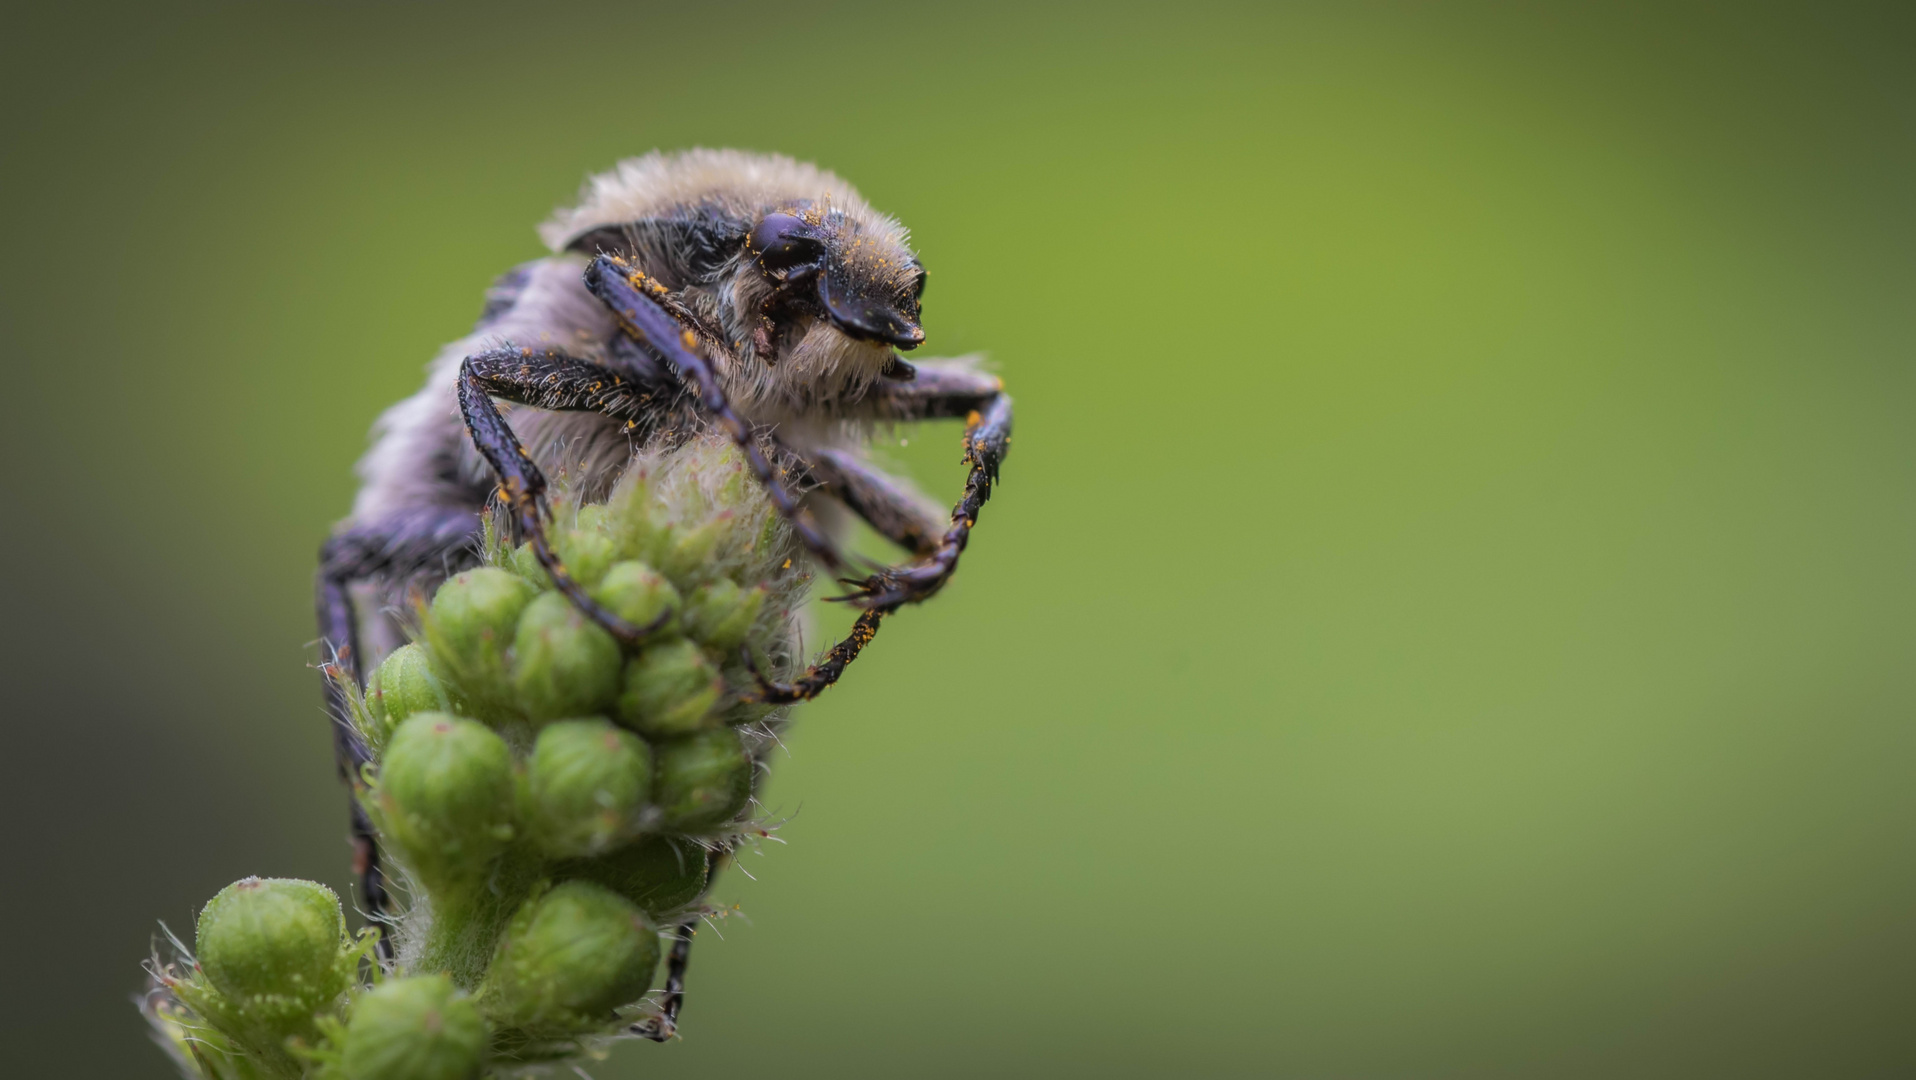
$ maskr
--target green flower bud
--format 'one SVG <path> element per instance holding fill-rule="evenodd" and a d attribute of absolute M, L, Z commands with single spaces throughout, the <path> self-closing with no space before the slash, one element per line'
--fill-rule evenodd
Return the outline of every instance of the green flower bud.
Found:
<path fill-rule="evenodd" d="M 475 1002 L 458 990 L 446 975 L 423 975 L 388 980 L 355 1002 L 340 1063 L 345 1080 L 478 1080 L 488 1046 L 488 1031 Z"/>
<path fill-rule="evenodd" d="M 716 669 L 697 645 L 683 638 L 646 647 L 638 657 L 626 663 L 624 684 L 617 703 L 618 717 L 649 738 L 688 733 L 717 720 L 711 715 L 724 689 Z"/>
<path fill-rule="evenodd" d="M 389 731 L 414 714 L 426 711 L 447 711 L 451 706 L 445 690 L 431 668 L 426 649 L 417 643 L 400 647 L 387 656 L 368 681 L 366 699 L 372 714 L 383 722 L 385 731 Z"/>
<path fill-rule="evenodd" d="M 502 703 L 509 695 L 506 654 L 522 612 L 532 600 L 536 591 L 523 579 L 497 567 L 481 567 L 455 575 L 438 589 L 425 621 L 426 636 L 437 660 L 445 663 L 434 668 L 450 679 L 460 692 L 475 701 L 491 705 Z"/>
<path fill-rule="evenodd" d="M 653 558 L 667 528 L 664 518 L 664 508 L 658 503 L 642 469 L 632 468 L 622 478 L 597 519 L 608 534 L 614 538 L 618 560 L 649 560 Z"/>
<path fill-rule="evenodd" d="M 525 581 L 535 589 L 542 591 L 551 587 L 550 576 L 537 559 L 531 543 L 527 541 L 506 553 L 503 560 L 503 567 Z"/>
<path fill-rule="evenodd" d="M 501 737 L 477 721 L 439 713 L 423 713 L 413 716 L 393 732 L 381 763 L 376 799 L 383 829 L 405 852 L 411 864 L 433 887 L 455 887 L 483 877 L 491 862 L 512 837 L 516 795 L 511 753 Z"/>
<path fill-rule="evenodd" d="M 606 571 L 617 559 L 617 545 L 609 535 L 595 528 L 581 527 L 560 532 L 555 541 L 554 548 L 568 574 L 583 587 L 590 588 L 602 579 Z M 596 506 L 581 511 L 582 518 L 589 510 L 599 510 Z"/>
<path fill-rule="evenodd" d="M 750 553 L 752 561 L 763 576 L 773 576 L 793 569 L 793 533 L 788 523 L 774 510 L 768 507 L 758 512 L 757 525 L 750 530 L 754 538 Z"/>
<path fill-rule="evenodd" d="M 565 1035 L 605 1029 L 614 1020 L 613 1010 L 638 1000 L 649 988 L 660 956 L 657 930 L 637 906 L 608 890 L 588 882 L 570 880 L 527 902 L 514 916 L 501 939 L 480 994 L 482 1006 L 497 1025 L 539 1035 Z"/>
<path fill-rule="evenodd" d="M 731 821 L 747 806 L 751 795 L 754 765 L 734 729 L 720 728 L 655 745 L 657 764 L 654 797 L 668 827 L 686 830 L 705 828 Z"/>
<path fill-rule="evenodd" d="M 726 655 L 733 653 L 744 643 L 765 602 L 767 590 L 762 586 L 744 590 L 731 579 L 721 579 L 697 588 L 688 597 L 682 619 L 686 633 L 708 647 Z"/>
<path fill-rule="evenodd" d="M 600 857 L 570 860 L 554 869 L 560 878 L 589 880 L 617 892 L 657 919 L 677 912 L 697 901 L 704 891 L 708 880 L 708 854 L 703 848 L 681 839 L 654 835 Z"/>
<path fill-rule="evenodd" d="M 523 610 L 514 639 L 513 683 L 518 707 L 534 720 L 590 715 L 608 708 L 619 691 L 622 656 L 617 641 L 605 630 L 590 620 L 564 595 L 555 591 L 540 595 Z"/>
<path fill-rule="evenodd" d="M 681 602 L 678 592 L 667 579 L 642 562 L 625 560 L 610 567 L 591 594 L 594 599 L 634 626 L 647 626 L 662 615 L 677 609 Z M 673 633 L 676 623 L 669 618 L 654 634 L 654 638 Z"/>
<path fill-rule="evenodd" d="M 714 498 L 717 506 L 740 506 L 753 499 L 763 497 L 763 490 L 748 468 L 743 452 L 734 444 L 727 442 L 713 455 L 708 466 L 710 473 L 724 477 L 714 486 Z"/>
<path fill-rule="evenodd" d="M 677 583 L 699 578 L 706 572 L 713 552 L 734 523 L 731 511 L 722 511 L 708 520 L 688 528 L 682 522 L 664 542 L 658 554 L 658 568 Z"/>
<path fill-rule="evenodd" d="M 529 828 L 543 850 L 554 857 L 590 855 L 605 851 L 636 836 L 651 784 L 651 751 L 644 741 L 600 718 L 556 722 L 547 726 L 538 735 L 528 766 Z"/>
<path fill-rule="evenodd" d="M 246 878 L 222 890 L 202 909 L 197 926 L 197 962 L 209 981 L 246 1019 L 281 1037 L 309 1025 L 316 1013 L 346 989 L 349 975 L 341 959 L 347 944 L 345 921 L 336 895 L 324 885 L 295 879 L 263 879 Z"/>

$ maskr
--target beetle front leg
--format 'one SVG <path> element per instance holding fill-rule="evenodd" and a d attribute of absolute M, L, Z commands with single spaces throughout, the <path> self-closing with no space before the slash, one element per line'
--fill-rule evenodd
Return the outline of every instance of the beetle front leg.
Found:
<path fill-rule="evenodd" d="M 929 555 L 913 564 L 887 569 L 854 584 L 856 590 L 840 599 L 872 611 L 889 613 L 908 603 L 919 603 L 938 592 L 954 573 L 982 507 L 988 501 L 1009 447 L 1012 422 L 1012 400 L 1000 392 L 969 416 L 964 440 L 965 462 L 970 466 L 963 494 L 952 510 L 949 528 Z"/>
<path fill-rule="evenodd" d="M 769 704 L 783 704 L 812 699 L 831 686 L 876 634 L 884 617 L 905 604 L 921 602 L 940 590 L 953 574 L 981 508 L 988 499 L 1009 446 L 1012 418 L 1011 399 L 995 390 L 969 418 L 965 438 L 965 460 L 971 465 L 964 492 L 952 512 L 949 527 L 935 544 L 929 544 L 901 490 L 880 483 L 869 473 L 848 472 L 845 460 L 822 456 L 823 476 L 849 506 L 889 538 L 922 554 L 920 561 L 881 571 L 861 581 L 848 581 L 855 591 L 836 599 L 864 608 L 850 633 L 791 683 L 773 682 L 751 669 L 760 686 L 753 700 Z M 938 415 L 953 403 L 942 395 L 919 395 L 910 404 L 919 416 Z"/>
<path fill-rule="evenodd" d="M 545 530 L 547 481 L 493 402 L 493 397 L 552 410 L 590 411 L 622 420 L 635 429 L 650 418 L 653 390 L 612 369 L 558 353 L 506 348 L 469 356 L 461 363 L 457 399 L 471 439 L 496 474 L 499 494 L 550 580 L 583 613 L 626 645 L 634 645 L 657 626 L 634 626 L 593 600 L 569 573 L 552 548 Z"/>
<path fill-rule="evenodd" d="M 713 366 L 699 349 L 695 335 L 678 321 L 661 303 L 668 291 L 637 268 L 611 257 L 599 256 L 588 265 L 583 278 L 587 288 L 613 312 L 623 333 L 671 365 L 696 394 L 701 407 L 740 449 L 746 464 L 804 547 L 830 572 L 844 569 L 846 560 L 781 481 L 778 472 L 762 451 L 759 439 L 731 406 Z"/>

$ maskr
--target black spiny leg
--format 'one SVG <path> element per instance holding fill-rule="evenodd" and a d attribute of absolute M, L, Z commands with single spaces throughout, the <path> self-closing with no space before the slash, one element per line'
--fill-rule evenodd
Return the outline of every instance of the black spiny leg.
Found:
<path fill-rule="evenodd" d="M 887 570 L 867 580 L 848 600 L 873 609 L 894 610 L 903 604 L 921 602 L 937 592 L 952 575 L 980 511 L 997 480 L 1000 465 L 1009 451 L 1013 411 L 1000 379 L 961 363 L 935 361 L 905 366 L 905 378 L 884 382 L 866 399 L 865 408 L 880 418 L 904 421 L 961 417 L 967 419 L 963 459 L 970 467 L 964 492 L 951 514 L 949 527 L 934 548 L 917 564 Z M 867 515 L 882 532 L 884 527 Z"/>
<path fill-rule="evenodd" d="M 964 491 L 952 512 L 950 526 L 934 550 L 917 563 L 884 570 L 857 584 L 857 589 L 845 599 L 871 611 L 891 612 L 908 603 L 920 603 L 940 590 L 955 571 L 983 505 L 988 501 L 1009 447 L 1013 408 L 1010 397 L 998 393 L 981 409 L 970 412 L 964 439 L 964 461 L 970 466 Z"/>
<path fill-rule="evenodd" d="M 493 403 L 492 396 L 549 410 L 590 411 L 625 421 L 634 430 L 650 419 L 652 390 L 609 368 L 554 352 L 538 352 L 528 349 L 499 349 L 467 357 L 461 364 L 457 397 L 470 437 L 498 477 L 500 495 L 556 588 L 589 617 L 629 646 L 657 627 L 635 627 L 596 602 L 573 580 L 550 546 L 544 530 L 546 480 Z"/>
<path fill-rule="evenodd" d="M 967 377 L 947 387 L 913 388 L 910 383 L 892 390 L 893 400 L 880 403 L 890 415 L 903 419 L 956 415 L 952 410 L 978 404 L 970 410 L 964 444 L 970 470 L 964 492 L 953 511 L 944 536 L 931 543 L 908 500 L 895 486 L 881 482 L 875 470 L 852 471 L 848 457 L 827 455 L 813 468 L 847 505 L 887 537 L 922 556 L 918 562 L 882 571 L 856 584 L 855 591 L 841 599 L 864 608 L 851 633 L 828 652 L 825 658 L 788 684 L 769 681 L 752 669 L 760 685 L 754 699 L 776 705 L 811 699 L 830 687 L 876 633 L 882 618 L 905 604 L 921 602 L 936 593 L 952 577 L 980 510 L 989 497 L 1010 440 L 1012 413 L 1010 399 L 997 389 L 996 379 L 964 373 Z"/>
<path fill-rule="evenodd" d="M 624 331 L 672 365 L 697 393 L 701 404 L 740 449 L 755 476 L 802 543 L 829 571 L 844 568 L 845 559 L 799 506 L 760 449 L 756 438 L 730 405 L 708 360 L 698 350 L 696 337 L 658 303 L 667 290 L 638 269 L 602 255 L 589 264 L 584 278 L 588 288 L 613 311 Z M 756 700 L 778 703 L 807 700 L 831 685 L 876 633 L 885 611 L 865 611 L 849 636 L 831 649 L 826 659 L 792 684 L 771 683 L 758 675 L 761 691 Z"/>
<path fill-rule="evenodd" d="M 1002 381 L 963 362 L 929 361 L 909 365 L 899 361 L 900 377 L 889 378 L 877 385 L 861 404 L 863 412 L 879 418 L 901 421 L 947 418 L 964 418 L 975 412 L 981 412 L 1003 392 Z"/>
<path fill-rule="evenodd" d="M 812 476 L 822 484 L 824 491 L 838 499 L 890 541 L 919 557 L 934 555 L 940 543 L 939 521 L 928 517 L 909 487 L 850 452 L 827 449 L 808 463 Z M 833 684 L 876 634 L 886 611 L 868 610 L 861 613 L 849 635 L 833 647 L 821 661 L 791 683 L 775 683 L 761 676 L 749 652 L 745 656 L 746 665 L 760 685 L 753 699 L 769 704 L 785 704 L 811 699 Z"/>
<path fill-rule="evenodd" d="M 766 678 L 759 670 L 748 651 L 744 656 L 746 666 L 758 685 L 758 690 L 747 696 L 747 700 L 763 704 L 782 705 L 813 699 L 834 684 L 876 635 L 882 620 L 888 612 L 875 609 L 868 609 L 860 613 L 849 634 L 829 650 L 824 659 L 813 665 L 790 683 L 779 682 Z"/>
<path fill-rule="evenodd" d="M 939 542 L 944 523 L 931 512 L 905 483 L 877 468 L 857 454 L 843 449 L 826 449 L 807 461 L 813 478 L 820 482 L 824 492 L 838 499 L 885 538 L 917 557 L 932 555 Z"/>
<path fill-rule="evenodd" d="M 846 566 L 844 558 L 804 512 L 763 453 L 753 433 L 731 407 L 711 365 L 698 348 L 696 336 L 658 303 L 668 293 L 659 283 L 625 262 L 601 255 L 591 262 L 585 272 L 585 286 L 613 311 L 623 331 L 669 363 L 696 393 L 700 404 L 742 452 L 748 466 L 807 550 L 829 570 L 836 571 Z"/>
<path fill-rule="evenodd" d="M 761 681 L 760 701 L 808 700 L 832 685 L 875 634 L 884 615 L 934 595 L 952 575 L 1009 446 L 1012 404 L 993 378 L 929 368 L 916 389 L 917 379 L 896 382 L 894 390 L 882 392 L 878 407 L 900 418 L 968 415 L 964 458 L 971 466 L 964 494 L 952 513 L 951 524 L 935 548 L 916 564 L 884 570 L 852 585 L 859 587 L 843 599 L 865 609 L 848 637 L 829 652 L 825 660 L 788 685 Z M 613 311 L 623 330 L 672 365 L 698 394 L 702 408 L 716 420 L 746 457 L 747 463 L 804 545 L 829 571 L 843 568 L 845 560 L 800 508 L 761 451 L 751 431 L 730 406 L 711 363 L 699 352 L 696 336 L 659 303 L 669 290 L 625 261 L 600 255 L 586 267 L 585 286 Z"/>
<path fill-rule="evenodd" d="M 333 726 L 336 761 L 342 778 L 357 791 L 363 782 L 362 769 L 371 760 L 368 749 L 354 726 L 342 682 L 345 678 L 363 687 L 356 613 L 348 590 L 353 582 L 376 578 L 403 579 L 428 568 L 452 569 L 469 560 L 481 525 L 476 511 L 454 507 L 429 507 L 347 529 L 330 537 L 322 547 L 316 585 L 325 707 Z M 386 934 L 392 907 L 381 868 L 374 830 L 357 798 L 351 801 L 351 834 L 354 845 L 354 861 L 366 917 L 381 930 L 380 953 L 389 962 L 394 956 Z"/>
<path fill-rule="evenodd" d="M 689 961 L 689 952 L 698 919 L 692 917 L 677 927 L 675 940 L 667 958 L 667 976 L 658 1016 L 648 1017 L 628 1028 L 630 1033 L 657 1042 L 666 1042 L 675 1036 L 677 1017 L 682 1008 L 684 993 L 684 977 Z"/>

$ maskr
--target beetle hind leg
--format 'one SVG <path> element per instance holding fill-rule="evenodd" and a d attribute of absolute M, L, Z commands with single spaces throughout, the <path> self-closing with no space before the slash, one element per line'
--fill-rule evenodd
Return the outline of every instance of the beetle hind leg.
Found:
<path fill-rule="evenodd" d="M 361 660 L 358 615 L 349 589 L 356 582 L 380 579 L 399 581 L 430 569 L 454 569 L 475 554 L 481 524 L 477 511 L 464 507 L 432 507 L 345 529 L 328 538 L 321 550 L 316 592 L 326 712 L 332 724 L 336 762 L 342 779 L 356 790 L 362 785 L 362 771 L 372 758 L 352 719 L 346 687 L 363 687 L 366 679 Z M 388 931 L 393 908 L 372 824 L 356 796 L 351 803 L 350 827 L 361 900 L 366 918 L 381 930 L 379 947 L 382 960 L 394 958 Z"/>
<path fill-rule="evenodd" d="M 677 1034 L 677 1018 L 683 1006 L 685 975 L 689 962 L 689 951 L 697 926 L 697 918 L 689 918 L 677 927 L 674 943 L 667 957 L 667 976 L 657 1014 L 633 1024 L 627 1029 L 630 1034 L 661 1043 L 671 1040 Z"/>

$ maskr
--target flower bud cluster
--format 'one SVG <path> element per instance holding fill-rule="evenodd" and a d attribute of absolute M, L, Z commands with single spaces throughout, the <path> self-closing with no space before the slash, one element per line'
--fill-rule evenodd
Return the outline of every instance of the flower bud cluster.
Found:
<path fill-rule="evenodd" d="M 354 720 L 373 753 L 357 793 L 411 902 L 391 927 L 399 958 L 390 972 L 369 961 L 371 936 L 348 937 L 336 897 L 315 883 L 248 879 L 218 894 L 199 920 L 196 964 L 155 965 L 160 986 L 147 1011 L 189 1075 L 220 1080 L 311 1076 L 342 1080 L 473 1080 L 577 1053 L 634 1022 L 659 969 L 662 936 L 696 913 L 713 871 L 741 839 L 760 832 L 749 818 L 765 752 L 781 713 L 750 702 L 750 663 L 783 673 L 796 661 L 795 609 L 808 585 L 791 535 L 731 446 L 709 438 L 637 460 L 602 504 L 555 502 L 550 544 L 564 570 L 601 606 L 646 632 L 637 645 L 622 644 L 555 587 L 530 546 L 491 542 L 486 564 L 450 577 L 418 611 L 418 639 L 385 657 L 353 700 Z"/>

